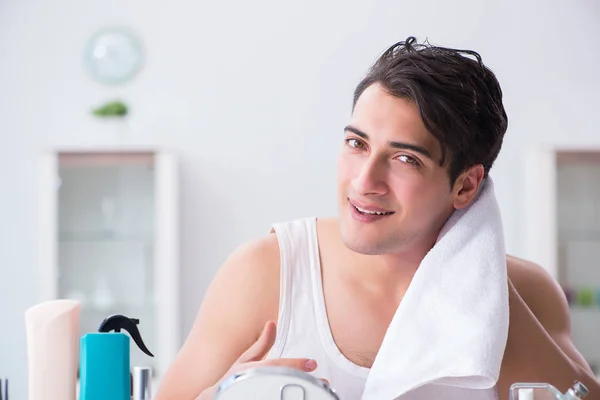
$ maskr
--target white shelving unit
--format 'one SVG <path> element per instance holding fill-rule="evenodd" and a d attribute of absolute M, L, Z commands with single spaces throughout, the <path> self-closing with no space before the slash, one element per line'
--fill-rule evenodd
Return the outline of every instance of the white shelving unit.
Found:
<path fill-rule="evenodd" d="M 39 268 L 37 276 L 40 302 L 60 298 L 78 299 L 82 302 L 80 334 L 95 332 L 104 318 L 115 313 L 141 319 L 138 327 L 147 346 L 155 357 L 147 357 L 131 340 L 131 366 L 152 366 L 156 385 L 174 358 L 180 346 L 179 247 L 179 197 L 177 160 L 173 154 L 158 149 L 138 148 L 62 148 L 48 151 L 41 155 L 41 187 L 39 199 Z"/>
<path fill-rule="evenodd" d="M 562 286 L 571 302 L 571 316 L 572 334 L 574 343 L 598 375 L 600 375 L 600 337 L 597 333 L 600 328 L 600 269 L 597 264 L 600 259 L 600 148 L 584 147 L 580 148 L 556 146 L 537 149 L 528 156 L 527 181 L 528 192 L 526 197 L 527 211 L 527 257 L 545 267 Z"/>

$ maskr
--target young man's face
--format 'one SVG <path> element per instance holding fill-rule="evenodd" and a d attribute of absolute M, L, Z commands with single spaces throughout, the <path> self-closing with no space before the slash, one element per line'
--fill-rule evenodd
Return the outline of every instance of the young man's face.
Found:
<path fill-rule="evenodd" d="M 342 240 L 351 250 L 364 254 L 394 254 L 432 245 L 445 221 L 453 211 L 454 194 L 450 187 L 448 171 L 440 165 L 441 151 L 438 141 L 426 130 L 415 103 L 389 95 L 380 85 L 376 84 L 366 89 L 358 100 L 345 133 L 345 139 L 338 161 L 338 186 Z"/>

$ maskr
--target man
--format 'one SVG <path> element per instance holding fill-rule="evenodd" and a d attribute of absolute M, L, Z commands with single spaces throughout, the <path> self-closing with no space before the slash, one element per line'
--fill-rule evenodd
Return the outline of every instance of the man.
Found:
<path fill-rule="evenodd" d="M 156 399 L 188 400 L 210 398 L 221 380 L 238 370 L 262 364 L 289 366 L 313 373 L 330 381 L 343 400 L 359 399 L 368 373 L 391 320 L 425 254 L 431 249 L 444 223 L 455 210 L 467 207 L 473 200 L 498 155 L 507 126 L 501 89 L 493 73 L 483 64 L 478 53 L 420 44 L 413 37 L 392 46 L 380 57 L 356 89 L 350 121 L 346 127 L 338 164 L 339 219 L 298 220 L 276 226 L 273 233 L 239 248 L 225 262 L 209 288 L 190 335 L 164 379 Z M 498 384 L 500 398 L 508 398 L 509 385 L 518 381 L 550 382 L 564 392 L 578 379 L 590 389 L 589 399 L 600 399 L 600 386 L 570 339 L 568 306 L 559 286 L 540 266 L 507 255 L 510 313 L 509 334 Z"/>

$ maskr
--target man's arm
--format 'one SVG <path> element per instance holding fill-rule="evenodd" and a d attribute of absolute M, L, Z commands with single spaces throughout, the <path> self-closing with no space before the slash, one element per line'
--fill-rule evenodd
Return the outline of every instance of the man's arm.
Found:
<path fill-rule="evenodd" d="M 236 250 L 220 268 L 208 289 L 189 336 L 162 380 L 156 400 L 193 400 L 203 391 L 217 383 L 240 356 L 256 341 L 267 321 L 276 320 L 279 300 L 279 249 L 275 234 L 245 245 Z"/>
<path fill-rule="evenodd" d="M 503 397 L 508 396 L 510 384 L 517 382 L 549 382 L 564 393 L 578 379 L 591 391 L 586 400 L 600 400 L 600 384 L 594 377 L 588 364 L 572 343 L 570 329 L 570 314 L 568 304 L 560 286 L 547 272 L 537 265 L 517 260 L 509 260 L 509 286 L 510 320 L 509 336 L 499 382 L 499 390 Z"/>

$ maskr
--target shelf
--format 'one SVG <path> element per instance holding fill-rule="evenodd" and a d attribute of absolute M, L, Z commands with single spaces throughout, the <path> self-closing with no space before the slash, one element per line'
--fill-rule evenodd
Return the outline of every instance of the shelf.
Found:
<path fill-rule="evenodd" d="M 125 302 L 115 302 L 107 306 L 98 306 L 92 301 L 82 300 L 81 303 L 81 310 L 86 312 L 90 312 L 95 314 L 99 314 L 110 313 L 106 316 L 118 313 L 123 313 L 123 310 L 127 310 L 139 313 L 149 312 L 153 312 L 156 306 L 155 302 L 149 300 L 136 304 Z"/>
<path fill-rule="evenodd" d="M 154 232 L 145 232 L 123 233 L 108 230 L 104 231 L 59 232 L 59 241 L 64 243 L 81 242 L 150 242 L 154 241 Z"/>
<path fill-rule="evenodd" d="M 596 240 L 600 241 L 600 229 L 558 229 L 558 240 L 577 241 L 584 241 L 589 240 L 593 241 Z"/>
<path fill-rule="evenodd" d="M 38 297 L 46 299 L 69 298 L 82 301 L 79 328 L 81 333 L 94 332 L 106 317 L 117 314 L 140 319 L 139 329 L 145 342 L 157 358 L 149 358 L 131 345 L 131 366 L 150 364 L 157 376 L 161 376 L 175 357 L 181 346 L 180 291 L 179 221 L 179 182 L 178 163 L 174 154 L 158 151 L 130 156 L 124 166 L 120 157 L 98 153 L 97 149 L 86 149 L 63 152 L 52 149 L 43 154 L 40 164 L 40 220 L 38 226 L 41 238 L 39 247 L 36 251 L 39 261 Z"/>
<path fill-rule="evenodd" d="M 595 314 L 599 314 L 600 316 L 600 307 L 598 306 L 591 306 L 587 307 L 579 306 L 571 306 L 570 309 L 571 312 L 582 313 Z"/>

